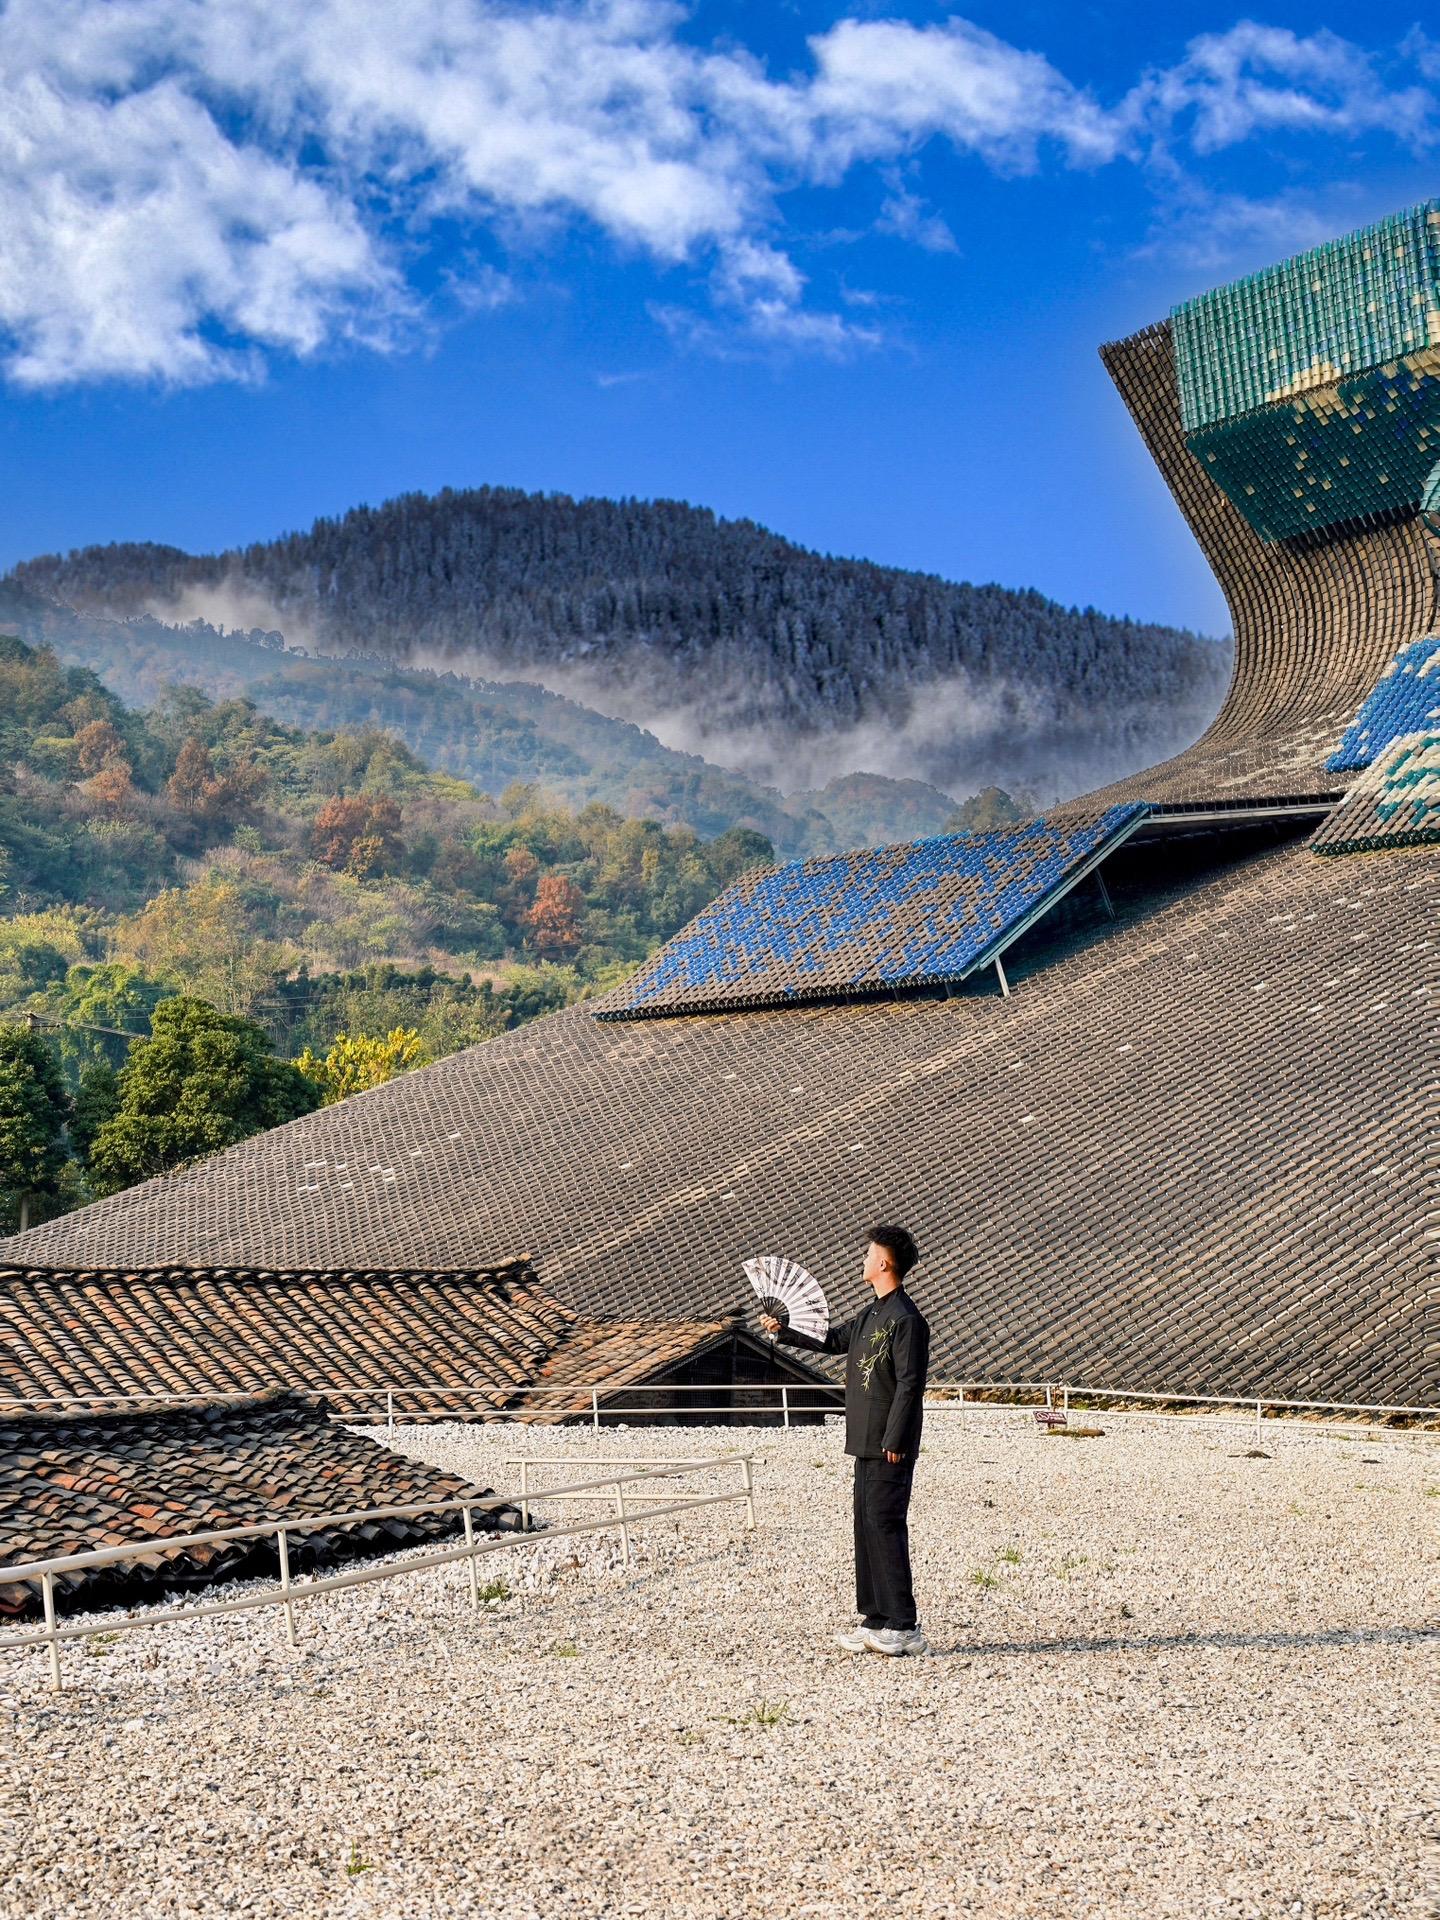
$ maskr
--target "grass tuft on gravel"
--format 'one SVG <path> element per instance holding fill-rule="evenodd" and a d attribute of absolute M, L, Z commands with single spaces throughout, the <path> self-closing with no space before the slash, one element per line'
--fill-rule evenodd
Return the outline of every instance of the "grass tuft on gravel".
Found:
<path fill-rule="evenodd" d="M 354 1878 L 366 1872 L 375 1870 L 376 1863 L 365 1858 L 358 1841 L 352 1840 L 349 1855 L 344 1864 L 344 1869 L 347 1877 Z"/>

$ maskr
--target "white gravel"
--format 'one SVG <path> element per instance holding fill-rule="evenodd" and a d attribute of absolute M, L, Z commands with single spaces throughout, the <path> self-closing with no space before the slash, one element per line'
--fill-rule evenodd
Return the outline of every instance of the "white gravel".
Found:
<path fill-rule="evenodd" d="M 740 1508 L 718 1507 L 643 1533 L 631 1573 L 610 1538 L 522 1545 L 484 1565 L 512 1594 L 472 1615 L 459 1568 L 379 1583 L 302 1608 L 296 1652 L 272 1611 L 66 1649 L 64 1694 L 50 1694 L 42 1653 L 0 1658 L 5 1774 L 0 1810 L 0 1916 L 175 1920 L 222 1915 L 488 1916 L 492 1920 L 588 1920 L 588 1916 L 1038 1916 L 1059 1920 L 1280 1916 L 1397 1920 L 1440 1912 L 1432 1876 L 1440 1783 L 1435 1734 L 1440 1451 L 1423 1439 L 1367 1442 L 1268 1426 L 1264 1459 L 1245 1458 L 1253 1428 L 1113 1421 L 1096 1441 L 1048 1439 L 1025 1416 L 966 1414 L 931 1419 L 912 1515 L 918 1593 L 936 1657 L 895 1661 L 839 1653 L 828 1636 L 850 1618 L 848 1476 L 838 1429 L 613 1433 L 453 1427 L 401 1430 L 406 1449 L 514 1493 L 505 1454 L 672 1453 L 746 1447 L 758 1453 L 758 1532 L 742 1534 Z"/>

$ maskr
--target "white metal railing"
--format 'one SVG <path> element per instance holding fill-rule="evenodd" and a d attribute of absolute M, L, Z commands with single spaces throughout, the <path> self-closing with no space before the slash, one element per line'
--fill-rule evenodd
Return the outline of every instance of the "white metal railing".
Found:
<path fill-rule="evenodd" d="M 797 1416 L 840 1412 L 843 1387 L 825 1382 L 597 1383 L 591 1385 L 463 1388 L 435 1383 L 366 1384 L 334 1381 L 305 1385 L 281 1382 L 288 1390 L 374 1404 L 391 1436 L 406 1413 L 453 1412 L 463 1419 L 468 1405 L 501 1420 L 512 1420 L 531 1409 L 587 1421 L 598 1434 L 603 1422 L 625 1417 L 653 1418 L 676 1414 L 777 1414 L 787 1428 Z M 1086 1385 L 1053 1381 L 929 1381 L 925 1406 L 932 1411 L 1011 1411 L 1037 1403 L 1033 1399 L 997 1400 L 999 1394 L 1043 1396 L 1043 1405 L 1068 1410 L 1071 1400 L 1146 1403 L 1154 1418 L 1188 1408 L 1226 1409 L 1259 1425 L 1266 1415 L 1298 1413 L 1369 1416 L 1368 1426 L 1380 1419 L 1407 1419 L 1440 1428 L 1440 1406 L 1325 1401 L 1243 1393 L 1216 1395 Z M 0 1416 L 30 1410 L 93 1407 L 100 1411 L 213 1401 L 215 1392 L 0 1397 Z M 718 1404 L 687 1400 L 679 1406 L 656 1404 L 656 1396 L 705 1395 L 732 1397 Z M 649 1396 L 648 1404 L 617 1401 L 617 1396 Z M 361 1417 L 348 1413 L 343 1417 L 353 1424 Z M 1108 1417 L 1128 1417 L 1118 1410 Z"/>
<path fill-rule="evenodd" d="M 481 1557 L 521 1545 L 613 1528 L 621 1536 L 623 1565 L 632 1566 L 631 1529 L 646 1522 L 714 1505 L 743 1502 L 746 1530 L 755 1528 L 754 1455 L 726 1455 L 646 1463 L 644 1470 L 543 1489 L 544 1500 L 600 1500 L 613 1507 L 612 1516 L 545 1528 L 542 1533 L 516 1532 L 477 1541 L 473 1514 L 515 1505 L 508 1496 L 457 1498 L 335 1513 L 297 1515 L 257 1524 L 156 1538 L 0 1568 L 0 1584 L 41 1582 L 43 1626 L 33 1631 L 0 1633 L 0 1652 L 47 1646 L 52 1688 L 62 1689 L 60 1643 L 98 1635 L 178 1624 L 274 1606 L 284 1609 L 288 1645 L 296 1645 L 295 1606 L 332 1592 L 466 1560 L 470 1606 L 479 1609 L 477 1562 Z M 222 1602 L 159 1608 L 62 1626 L 57 1623 L 54 1588 L 57 1574 L 105 1566 L 143 1555 L 274 1537 L 280 1574 L 278 1586 Z M 464 1544 L 319 1578 L 291 1579 L 289 1544 L 292 1534 L 318 1528 L 457 1511 L 463 1516 Z M 626 1490 L 703 1471 L 738 1469 L 739 1484 L 716 1493 L 686 1493 L 661 1505 L 634 1507 Z M 524 1467 L 522 1516 L 528 1529 L 531 1467 L 552 1464 L 532 1459 L 507 1463 Z"/>

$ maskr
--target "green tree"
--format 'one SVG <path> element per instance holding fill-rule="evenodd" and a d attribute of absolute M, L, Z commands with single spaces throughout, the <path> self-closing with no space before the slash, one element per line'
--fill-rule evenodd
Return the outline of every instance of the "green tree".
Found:
<path fill-rule="evenodd" d="M 89 1165 L 91 1185 L 105 1194 L 166 1172 L 313 1110 L 321 1101 L 320 1089 L 291 1063 L 273 1057 L 262 1029 L 244 1018 L 220 1013 L 208 1003 L 179 995 L 155 1007 L 150 1039 L 134 1042 L 127 1063 L 118 1076 L 119 1105 L 94 1136 Z"/>
<path fill-rule="evenodd" d="M 1025 808 L 1004 790 L 992 785 L 966 799 L 946 824 L 946 832 L 974 833 L 989 832 L 1022 822 L 1027 817 Z"/>
<path fill-rule="evenodd" d="M 81 1161 L 88 1164 L 99 1132 L 119 1109 L 119 1075 L 108 1062 L 102 1058 L 89 1061 L 80 1070 L 69 1126 L 70 1140 Z"/>
<path fill-rule="evenodd" d="M 382 1037 L 344 1032 L 338 1033 L 325 1055 L 317 1056 L 307 1046 L 294 1064 L 319 1088 L 324 1104 L 332 1104 L 355 1093 L 375 1088 L 420 1062 L 424 1050 L 419 1032 L 411 1028 L 395 1027 Z"/>
<path fill-rule="evenodd" d="M 54 1050 L 42 1035 L 17 1026 L 0 1027 L 0 1216 L 7 1229 L 23 1228 L 54 1209 L 61 1196 L 68 1153 L 64 1136 L 71 1104 L 63 1084 Z"/>

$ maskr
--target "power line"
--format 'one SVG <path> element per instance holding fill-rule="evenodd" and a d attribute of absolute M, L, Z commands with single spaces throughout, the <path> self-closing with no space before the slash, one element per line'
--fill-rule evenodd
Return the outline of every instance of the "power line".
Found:
<path fill-rule="evenodd" d="M 0 1019 L 11 1024 L 23 1024 L 33 1031 L 39 1026 L 101 1034 L 128 1040 L 145 1039 L 147 1035 L 130 1030 L 121 1030 L 84 1022 L 48 1015 L 26 1010 L 0 1013 Z"/>

